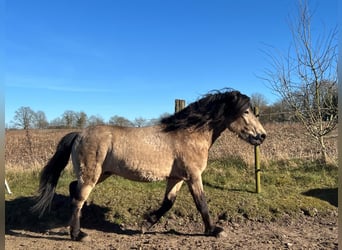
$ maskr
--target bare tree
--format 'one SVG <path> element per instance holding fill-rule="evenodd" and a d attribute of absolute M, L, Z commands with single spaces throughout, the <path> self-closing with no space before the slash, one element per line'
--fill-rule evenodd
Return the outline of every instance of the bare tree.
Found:
<path fill-rule="evenodd" d="M 15 111 L 14 121 L 14 125 L 25 130 L 27 147 L 25 148 L 29 151 L 28 152 L 31 157 L 33 156 L 33 145 L 30 130 L 34 125 L 36 113 L 29 107 L 20 107 L 19 109 Z"/>
<path fill-rule="evenodd" d="M 147 125 L 148 123 L 148 122 L 145 118 L 141 117 L 137 117 L 139 118 L 135 118 L 133 122 L 133 125 L 136 127 L 142 127 Z"/>
<path fill-rule="evenodd" d="M 104 120 L 101 116 L 97 115 L 91 115 L 88 120 L 88 125 L 91 126 L 101 125 L 105 124 Z"/>
<path fill-rule="evenodd" d="M 42 111 L 37 111 L 35 114 L 34 119 L 35 127 L 40 129 L 44 129 L 48 127 L 49 124 L 46 117 L 45 113 Z"/>
<path fill-rule="evenodd" d="M 76 112 L 69 110 L 65 111 L 62 115 L 62 119 L 64 123 L 64 125 L 68 128 L 76 127 L 77 120 L 77 116 Z"/>
<path fill-rule="evenodd" d="M 253 93 L 250 98 L 251 100 L 251 105 L 255 107 L 255 106 L 260 108 L 261 110 L 265 110 L 265 107 L 266 109 L 268 103 L 266 98 L 263 94 L 257 93 Z"/>
<path fill-rule="evenodd" d="M 26 130 L 33 127 L 35 119 L 35 112 L 29 107 L 20 107 L 19 109 L 15 111 L 14 121 L 13 122 L 15 127 L 18 127 Z"/>
<path fill-rule="evenodd" d="M 87 123 L 87 114 L 84 112 L 82 111 L 76 114 L 76 124 L 77 128 L 85 128 L 85 127 Z"/>
<path fill-rule="evenodd" d="M 130 121 L 124 117 L 119 116 L 115 115 L 110 118 L 109 123 L 110 125 L 123 126 L 129 127 L 133 126 L 131 121 Z"/>
<path fill-rule="evenodd" d="M 63 128 L 65 126 L 64 123 L 63 119 L 60 117 L 58 117 L 50 121 L 50 127 L 53 128 Z"/>
<path fill-rule="evenodd" d="M 313 140 L 318 143 L 323 161 L 327 163 L 327 152 L 324 137 L 336 127 L 337 123 L 337 34 L 336 28 L 326 33 L 323 32 L 314 38 L 311 25 L 312 18 L 307 1 L 299 1 L 298 10 L 298 16 L 291 19 L 290 26 L 293 42 L 286 55 L 280 54 L 275 55 L 274 51 L 267 53 L 271 63 L 271 68 L 266 70 L 266 79 L 274 91 L 279 94 L 282 98 L 294 112 L 297 119 L 305 126 L 306 130 Z M 326 114 L 330 114 L 329 119 L 326 119 Z"/>

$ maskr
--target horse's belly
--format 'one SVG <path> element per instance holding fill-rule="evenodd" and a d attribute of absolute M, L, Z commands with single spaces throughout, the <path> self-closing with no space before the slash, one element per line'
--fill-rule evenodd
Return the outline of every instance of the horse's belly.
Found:
<path fill-rule="evenodd" d="M 114 174 L 136 181 L 158 181 L 167 178 L 170 174 L 174 164 L 174 154 L 168 141 L 163 134 L 152 131 L 139 130 L 141 134 L 134 134 L 134 137 L 129 133 L 116 137 L 111 152 L 106 159 L 106 171 L 110 171 Z"/>
<path fill-rule="evenodd" d="M 106 167 L 106 171 L 112 172 L 113 174 L 118 175 L 131 180 L 137 181 L 148 182 L 165 180 L 169 176 L 171 171 L 171 167 L 172 163 L 167 162 L 161 163 L 157 165 L 153 164 L 148 164 L 148 162 L 131 162 L 123 160 L 117 160 L 111 167 Z"/>
<path fill-rule="evenodd" d="M 134 170 L 124 169 L 126 170 L 114 171 L 114 174 L 121 176 L 130 180 L 137 181 L 145 182 L 149 182 L 165 180 L 167 176 L 168 175 L 155 174 L 154 172 L 150 171 L 151 172 L 145 171 Z"/>

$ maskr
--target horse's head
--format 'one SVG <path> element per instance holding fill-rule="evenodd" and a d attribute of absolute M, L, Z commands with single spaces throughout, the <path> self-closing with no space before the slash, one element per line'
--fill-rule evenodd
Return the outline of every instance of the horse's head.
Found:
<path fill-rule="evenodd" d="M 235 112 L 235 119 L 230 121 L 228 127 L 231 131 L 235 133 L 242 139 L 248 142 L 253 145 L 260 145 L 265 140 L 266 136 L 266 132 L 262 125 L 254 114 L 250 106 L 249 101 L 249 97 L 239 93 L 233 102 L 235 107 L 236 107 Z"/>
<path fill-rule="evenodd" d="M 265 130 L 257 118 L 252 111 L 250 107 L 248 107 L 239 117 L 230 123 L 228 128 L 232 131 L 236 133 L 242 139 L 248 142 L 253 145 L 259 145 L 263 142 L 266 137 L 266 132 Z"/>

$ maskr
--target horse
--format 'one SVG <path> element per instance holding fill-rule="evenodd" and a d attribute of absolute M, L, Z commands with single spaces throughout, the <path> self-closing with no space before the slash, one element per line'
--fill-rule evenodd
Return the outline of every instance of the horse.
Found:
<path fill-rule="evenodd" d="M 81 132 L 72 132 L 64 136 L 59 142 L 55 153 L 42 170 L 40 175 L 39 188 L 36 197 L 36 204 L 32 207 L 32 211 L 38 212 L 41 217 L 45 211 L 50 208 L 60 174 L 66 166 L 71 155 L 74 171 L 78 179 L 71 182 L 69 186 L 72 212 L 70 223 L 70 236 L 73 241 L 81 241 L 89 239 L 89 235 L 82 231 L 80 227 L 81 210 L 89 195 L 96 185 L 102 182 L 111 175 L 118 175 L 133 181 L 148 182 L 166 180 L 166 189 L 164 198 L 161 205 L 158 209 L 146 213 L 142 225 L 142 233 L 150 229 L 167 212 L 171 209 L 176 199 L 177 193 L 184 182 L 187 184 L 197 209 L 201 215 L 204 225 L 204 235 L 218 237 L 225 233 L 223 228 L 217 226 L 211 221 L 205 195 L 201 176 L 206 167 L 210 148 L 223 131 L 227 129 L 235 133 L 242 139 L 253 145 L 260 145 L 266 138 L 266 131 L 252 111 L 249 97 L 236 90 L 225 90 L 210 92 L 198 100 L 190 104 L 182 110 L 161 120 L 157 125 L 144 127 L 125 127 L 104 125 L 87 127 Z"/>

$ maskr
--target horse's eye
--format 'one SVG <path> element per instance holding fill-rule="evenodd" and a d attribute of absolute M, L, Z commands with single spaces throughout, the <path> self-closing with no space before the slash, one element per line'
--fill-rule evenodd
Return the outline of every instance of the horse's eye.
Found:
<path fill-rule="evenodd" d="M 248 114 L 249 114 L 249 110 L 247 110 L 243 113 Z"/>

